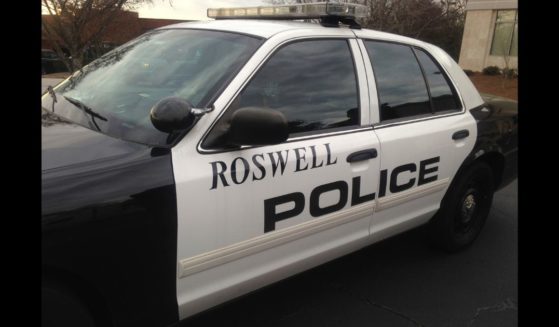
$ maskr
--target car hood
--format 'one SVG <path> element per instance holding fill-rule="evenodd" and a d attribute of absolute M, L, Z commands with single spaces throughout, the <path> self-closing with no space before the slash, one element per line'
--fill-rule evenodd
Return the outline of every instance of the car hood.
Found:
<path fill-rule="evenodd" d="M 86 166 L 115 158 L 129 155 L 142 150 L 148 149 L 148 147 L 143 145 L 122 140 L 105 135 L 69 121 L 59 116 L 53 114 L 43 109 L 42 118 L 42 168 L 43 172 L 69 166 Z"/>
<path fill-rule="evenodd" d="M 121 201 L 135 194 L 139 194 L 149 190 L 174 184 L 173 183 L 170 149 L 155 148 L 111 137 L 73 123 L 43 110 L 42 131 L 42 201 L 43 215 L 97 205 L 114 201 Z"/>

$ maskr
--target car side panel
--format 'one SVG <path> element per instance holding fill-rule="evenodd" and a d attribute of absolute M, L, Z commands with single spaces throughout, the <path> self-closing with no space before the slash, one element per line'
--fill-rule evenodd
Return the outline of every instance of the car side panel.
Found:
<path fill-rule="evenodd" d="M 474 148 L 465 161 L 463 165 L 468 165 L 472 162 L 480 158 L 491 156 L 501 158 L 497 160 L 497 164 L 502 171 L 499 185 L 496 185 L 497 189 L 503 188 L 511 182 L 517 177 L 518 147 L 518 115 L 517 102 L 512 100 L 488 95 L 482 95 L 486 103 L 470 111 L 476 120 L 478 128 L 478 137 Z"/>
<path fill-rule="evenodd" d="M 99 160 L 63 168 L 52 169 L 43 173 L 42 186 L 42 203 L 43 207 L 41 248 L 42 256 L 42 277 L 44 283 L 58 285 L 70 290 L 85 303 L 102 325 L 110 323 L 113 327 L 130 326 L 166 326 L 178 320 L 175 279 L 176 241 L 176 203 L 170 155 L 153 156 L 150 148 L 144 148 L 109 159 Z M 90 148 L 89 151 L 115 151 L 117 139 L 112 147 Z M 57 155 L 73 157 L 84 149 L 76 149 Z M 72 146 L 60 148 L 71 150 Z"/>
<path fill-rule="evenodd" d="M 468 97 L 468 102 L 476 101 L 477 92 L 462 88 L 463 84 L 455 80 L 452 72 L 456 73 L 456 65 L 444 51 L 439 51 L 420 41 L 411 39 L 356 30 L 356 35 L 361 36 L 360 42 L 364 61 L 374 64 L 365 46 L 365 42 L 387 41 L 396 42 L 405 45 L 414 45 L 427 51 L 442 67 L 456 91 L 462 109 L 420 116 L 411 116 L 397 120 L 375 121 L 375 132 L 379 139 L 381 150 L 381 168 L 377 204 L 371 225 L 371 236 L 373 243 L 426 223 L 438 211 L 442 200 L 459 168 L 473 148 L 477 137 L 477 124 L 467 109 L 468 105 L 464 96 Z M 367 65 L 370 98 L 380 101 L 373 65 Z M 465 138 L 454 140 L 453 134 L 459 131 L 468 131 L 469 135 Z M 379 102 L 370 106 L 373 108 L 380 108 Z M 376 119 L 380 119 L 379 113 L 371 115 Z M 430 172 L 423 175 L 421 171 Z"/>
<path fill-rule="evenodd" d="M 371 232 L 374 241 L 378 241 L 425 223 L 435 214 L 439 207 L 443 197 L 462 163 L 473 148 L 477 132 L 475 121 L 469 113 L 465 112 L 455 115 L 410 123 L 397 126 L 388 126 L 374 129 L 381 143 L 381 171 L 387 170 L 386 188 L 384 192 L 379 189 L 379 195 L 384 194 L 379 200 L 372 223 Z M 390 192 L 390 186 L 393 178 L 391 171 L 396 167 L 408 163 L 412 164 L 415 170 L 411 172 L 407 171 L 400 174 L 396 177 L 396 184 L 404 184 L 413 180 L 415 185 L 408 190 L 396 193 Z M 433 181 L 420 185 L 420 180 L 422 162 L 427 163 L 424 168 L 429 169 L 437 168 L 434 172 L 427 174 L 427 178 L 433 178 Z M 469 130 L 470 136 L 461 140 L 452 140 L 453 133 L 462 130 Z"/>

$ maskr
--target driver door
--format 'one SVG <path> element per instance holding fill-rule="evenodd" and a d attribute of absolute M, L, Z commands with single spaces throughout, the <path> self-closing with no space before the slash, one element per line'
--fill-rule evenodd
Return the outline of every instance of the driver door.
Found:
<path fill-rule="evenodd" d="M 334 38 L 322 38 L 290 41 L 280 44 L 229 104 L 196 149 L 193 142 L 183 142 L 173 149 L 178 208 L 178 295 L 180 316 L 189 315 L 204 309 L 207 303 L 221 302 L 356 249 L 366 244 L 375 201 L 379 165 L 377 137 L 368 123 L 369 102 L 362 60 L 356 40 L 338 36 Z M 288 141 L 275 145 L 234 147 L 227 143 L 227 131 L 231 115 L 236 109 L 252 107 L 280 111 L 288 121 L 290 135 Z"/>

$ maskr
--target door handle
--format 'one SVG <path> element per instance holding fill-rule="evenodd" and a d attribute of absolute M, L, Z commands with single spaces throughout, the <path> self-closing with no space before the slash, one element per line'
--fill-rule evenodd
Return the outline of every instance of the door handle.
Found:
<path fill-rule="evenodd" d="M 465 138 L 469 136 L 469 131 L 467 130 L 461 130 L 456 132 L 452 135 L 452 139 L 454 140 L 457 140 Z"/>
<path fill-rule="evenodd" d="M 348 163 L 366 160 L 374 158 L 378 157 L 377 156 L 377 150 L 374 148 L 370 148 L 372 149 L 363 150 L 355 152 L 347 156 L 347 162 L 350 162 Z"/>

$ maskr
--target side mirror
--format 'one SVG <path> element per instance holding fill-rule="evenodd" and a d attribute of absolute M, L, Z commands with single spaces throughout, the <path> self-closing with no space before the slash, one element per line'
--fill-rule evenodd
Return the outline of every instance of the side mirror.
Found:
<path fill-rule="evenodd" d="M 269 145 L 281 143 L 288 139 L 289 134 L 287 120 L 281 112 L 271 109 L 265 109 L 253 107 L 237 109 L 232 115 L 229 129 L 227 133 L 227 140 L 229 144 L 238 145 Z"/>
<path fill-rule="evenodd" d="M 169 133 L 187 129 L 194 123 L 196 115 L 194 114 L 192 105 L 187 101 L 178 97 L 168 97 L 161 100 L 154 105 L 150 111 L 150 119 L 155 128 L 163 132 Z"/>

